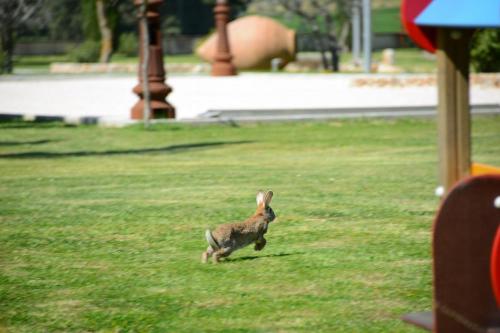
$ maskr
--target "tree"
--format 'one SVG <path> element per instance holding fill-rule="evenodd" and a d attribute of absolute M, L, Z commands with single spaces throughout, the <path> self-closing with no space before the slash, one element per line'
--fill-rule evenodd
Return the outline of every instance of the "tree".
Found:
<path fill-rule="evenodd" d="M 97 20 L 99 24 L 100 35 L 101 43 L 100 55 L 99 62 L 106 63 L 110 61 L 113 48 L 113 35 L 107 15 L 106 8 L 106 0 L 96 0 L 96 6 Z"/>
<path fill-rule="evenodd" d="M 117 31 L 119 16 L 118 9 L 121 3 L 127 0 L 82 0 L 83 28 L 85 38 L 87 42 L 91 41 L 98 42 L 100 46 L 99 57 L 99 62 L 105 63 L 109 62 L 117 41 L 118 39 L 118 29 Z"/>
<path fill-rule="evenodd" d="M 471 62 L 474 69 L 478 72 L 500 72 L 500 31 L 493 29 L 484 29 L 476 32 L 472 41 L 471 58 Z"/>
<path fill-rule="evenodd" d="M 81 0 L 52 0 L 45 2 L 40 14 L 40 18 L 42 21 L 36 28 L 37 31 L 44 30 L 39 28 L 43 27 L 47 30 L 46 35 L 49 40 L 64 41 L 79 41 L 83 40 L 84 36 L 82 28 L 82 5 Z"/>
<path fill-rule="evenodd" d="M 352 5 L 354 0 L 253 0 L 254 8 L 264 13 L 268 13 L 280 15 L 287 13 L 299 18 L 309 29 L 315 40 L 322 57 L 322 63 L 324 68 L 334 71 L 339 71 L 339 64 L 340 52 L 346 49 Z M 330 61 L 327 57 L 328 52 L 330 53 Z"/>
<path fill-rule="evenodd" d="M 1 47 L 3 62 L 1 66 L 1 72 L 12 73 L 13 69 L 13 55 L 16 42 L 16 31 L 31 18 L 36 11 L 42 7 L 43 0 L 0 0 L 0 31 Z"/>

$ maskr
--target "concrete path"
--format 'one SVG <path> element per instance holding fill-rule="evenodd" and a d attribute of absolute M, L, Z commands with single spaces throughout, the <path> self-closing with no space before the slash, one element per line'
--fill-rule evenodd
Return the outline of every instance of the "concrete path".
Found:
<path fill-rule="evenodd" d="M 356 87 L 355 82 L 367 75 L 319 74 L 271 74 L 246 73 L 233 77 L 223 77 L 215 78 L 207 76 L 181 75 L 170 75 L 166 81 L 175 89 L 166 99 L 176 107 L 177 119 L 193 119 L 208 111 L 217 110 L 267 110 L 324 109 L 409 106 L 413 107 L 428 106 L 435 106 L 437 102 L 437 92 L 435 86 L 380 87 L 372 86 Z M 0 77 L 0 115 L 15 114 L 30 118 L 38 116 L 58 116 L 70 121 L 76 121 L 82 118 L 97 118 L 103 123 L 116 125 L 129 123 L 130 109 L 138 99 L 131 91 L 137 81 L 136 76 L 106 76 L 14 76 Z M 478 86 L 474 85 L 471 90 L 471 104 L 500 104 L 500 88 L 492 86 Z M 390 78 L 406 79 L 418 77 L 418 75 L 397 75 Z"/>

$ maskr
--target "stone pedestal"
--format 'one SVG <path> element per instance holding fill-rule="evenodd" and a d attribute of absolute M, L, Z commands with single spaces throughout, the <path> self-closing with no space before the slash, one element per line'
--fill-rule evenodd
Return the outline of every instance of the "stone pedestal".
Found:
<path fill-rule="evenodd" d="M 166 97 L 173 89 L 165 83 L 166 74 L 164 69 L 162 43 L 159 7 L 163 2 L 163 0 L 148 0 L 147 14 L 149 34 L 149 64 L 148 75 L 149 87 L 151 98 L 151 113 L 150 118 L 154 119 L 163 118 L 175 118 L 175 109 L 171 104 L 166 101 Z M 131 114 L 131 119 L 143 119 L 144 106 L 142 80 L 140 69 L 144 61 L 142 49 L 142 31 L 139 25 L 139 54 L 140 58 L 139 75 L 139 83 L 133 88 L 133 92 L 139 96 L 140 100 L 132 107 Z M 134 4 L 139 7 L 142 3 L 142 0 L 135 0 Z"/>
<path fill-rule="evenodd" d="M 231 61 L 232 57 L 227 33 L 227 24 L 229 20 L 230 9 L 229 6 L 225 0 L 217 0 L 214 10 L 217 34 L 217 42 L 215 60 L 212 65 L 211 76 L 229 76 L 237 74 L 236 69 Z"/>

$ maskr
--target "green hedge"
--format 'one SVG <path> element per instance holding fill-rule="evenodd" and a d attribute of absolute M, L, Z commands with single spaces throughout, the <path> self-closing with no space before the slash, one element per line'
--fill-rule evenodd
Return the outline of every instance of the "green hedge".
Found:
<path fill-rule="evenodd" d="M 472 42 L 471 61 L 474 70 L 478 72 L 500 72 L 500 30 L 490 29 L 486 29 L 477 32 L 474 37 Z"/>
<path fill-rule="evenodd" d="M 82 44 L 77 47 L 70 52 L 69 57 L 71 61 L 84 63 L 91 62 L 96 62 L 99 60 L 100 52 L 100 41 L 88 40 Z"/>

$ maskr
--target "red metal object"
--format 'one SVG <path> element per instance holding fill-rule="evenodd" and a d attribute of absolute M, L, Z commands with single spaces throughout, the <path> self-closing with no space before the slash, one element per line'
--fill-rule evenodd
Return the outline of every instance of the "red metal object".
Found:
<path fill-rule="evenodd" d="M 159 7 L 163 2 L 163 0 L 148 0 L 147 14 L 149 33 L 149 63 L 148 76 L 151 99 L 151 118 L 175 118 L 175 109 L 171 104 L 166 101 L 166 97 L 173 89 L 165 83 L 166 74 L 164 68 L 160 16 L 159 11 Z M 131 111 L 131 119 L 143 119 L 144 105 L 143 96 L 142 79 L 140 73 L 141 66 L 139 66 L 139 83 L 134 87 L 133 92 L 137 94 L 140 99 L 133 107 Z M 144 62 L 142 48 L 139 47 L 140 64 Z M 139 7 L 142 3 L 142 0 L 135 0 L 134 4 Z M 140 29 L 140 41 L 139 45 L 142 45 L 142 32 Z"/>
<path fill-rule="evenodd" d="M 236 75 L 236 69 L 232 62 L 232 54 L 231 56 L 229 41 L 227 33 L 227 24 L 229 20 L 230 8 L 226 0 L 217 0 L 214 11 L 217 33 L 217 45 L 216 49 L 215 60 L 212 65 L 211 76 L 227 76 Z"/>
<path fill-rule="evenodd" d="M 436 52 L 437 44 L 437 30 L 434 28 L 417 26 L 415 23 L 416 18 L 433 0 L 402 0 L 401 5 L 401 12 L 400 10 L 402 24 L 410 37 L 418 46 L 432 53 Z"/>
<path fill-rule="evenodd" d="M 491 277 L 493 290 L 495 295 L 498 307 L 500 308 L 500 225 L 497 229 L 497 231 L 494 242 L 491 255 Z"/>

